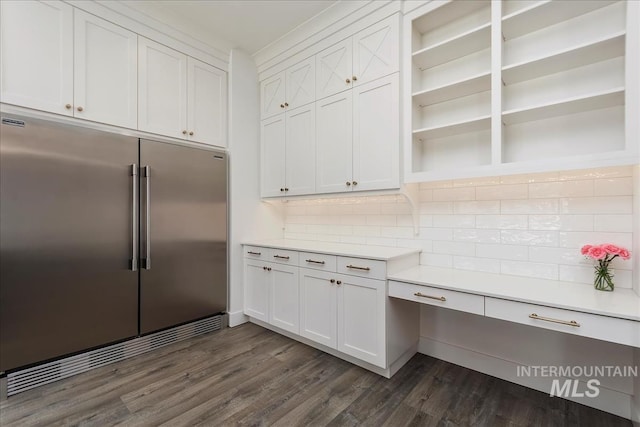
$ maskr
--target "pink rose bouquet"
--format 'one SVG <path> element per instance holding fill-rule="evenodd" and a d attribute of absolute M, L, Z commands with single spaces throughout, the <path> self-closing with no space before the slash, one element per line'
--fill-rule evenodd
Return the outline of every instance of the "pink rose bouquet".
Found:
<path fill-rule="evenodd" d="M 584 245 L 581 249 L 581 254 L 598 262 L 594 267 L 595 269 L 595 276 L 594 285 L 597 290 L 610 291 L 614 291 L 613 274 L 609 270 L 609 265 L 612 260 L 619 257 L 626 261 L 630 258 L 630 254 L 627 249 L 611 244 L 604 244 L 600 245 Z"/>

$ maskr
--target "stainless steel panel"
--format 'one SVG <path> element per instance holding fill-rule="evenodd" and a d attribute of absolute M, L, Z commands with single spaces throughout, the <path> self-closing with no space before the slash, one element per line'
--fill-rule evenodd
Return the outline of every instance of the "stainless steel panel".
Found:
<path fill-rule="evenodd" d="M 24 127 L 0 124 L 0 370 L 4 371 L 134 336 L 137 332 L 138 273 L 130 270 L 133 227 L 132 203 L 133 195 L 131 165 L 137 162 L 138 152 L 137 140 L 133 138 L 12 116 L 25 121 Z"/>
<path fill-rule="evenodd" d="M 227 170 L 226 154 L 222 153 L 144 140 L 140 140 L 140 164 L 149 166 L 150 176 L 145 178 L 149 184 L 150 194 L 143 194 L 141 200 L 150 199 L 150 204 L 142 203 L 143 219 L 148 213 L 150 226 L 147 230 L 147 221 L 141 221 L 142 236 L 150 235 L 150 240 L 144 239 L 142 253 L 149 249 L 153 262 L 148 269 L 140 269 L 140 333 L 146 333 L 213 314 L 226 311 L 227 299 Z M 146 193 L 146 185 L 141 187 Z"/>

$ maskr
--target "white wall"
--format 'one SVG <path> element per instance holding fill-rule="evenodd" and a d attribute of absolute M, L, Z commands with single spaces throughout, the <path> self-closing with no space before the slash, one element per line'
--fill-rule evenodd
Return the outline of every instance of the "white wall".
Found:
<path fill-rule="evenodd" d="M 418 236 L 414 235 L 410 204 L 400 195 L 290 201 L 286 207 L 285 237 L 289 238 L 422 248 L 421 264 L 427 265 L 560 280 L 593 286 L 593 263 L 580 255 L 579 248 L 585 244 L 614 243 L 632 250 L 633 167 L 612 168 L 424 183 L 420 185 L 420 227 Z M 632 262 L 616 259 L 612 264 L 615 269 L 615 285 L 620 288 L 632 288 Z"/>
<path fill-rule="evenodd" d="M 282 211 L 278 206 L 261 202 L 259 192 L 259 90 L 256 67 L 251 57 L 242 51 L 234 49 L 231 54 L 229 77 L 229 156 L 230 160 L 229 199 L 229 257 L 229 302 L 230 326 L 235 326 L 248 320 L 243 316 L 243 256 L 241 244 L 244 240 L 252 239 L 282 237 Z"/>

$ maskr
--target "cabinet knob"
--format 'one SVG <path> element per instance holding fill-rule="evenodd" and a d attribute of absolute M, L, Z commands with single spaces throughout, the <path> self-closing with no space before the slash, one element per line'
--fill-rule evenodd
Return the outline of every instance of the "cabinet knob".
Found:
<path fill-rule="evenodd" d="M 284 104 L 285 107 L 288 107 L 289 105 L 286 101 Z"/>
<path fill-rule="evenodd" d="M 273 269 L 271 267 L 267 267 L 267 271 L 271 271 Z"/>
<path fill-rule="evenodd" d="M 285 108 L 285 105 L 284 104 L 280 104 L 281 109 L 282 108 Z"/>
<path fill-rule="evenodd" d="M 332 284 L 335 283 L 335 279 L 330 279 L 330 283 Z"/>
<path fill-rule="evenodd" d="M 347 85 L 348 84 L 352 82 L 351 81 L 348 77 L 346 80 Z"/>
<path fill-rule="evenodd" d="M 183 130 L 182 133 L 182 134 L 186 135 L 187 134 L 187 130 Z"/>
<path fill-rule="evenodd" d="M 353 82 L 357 81 L 357 76 L 352 76 L 352 80 Z"/>
<path fill-rule="evenodd" d="M 193 136 L 194 134 L 193 130 L 192 132 L 191 130 L 189 133 L 190 136 Z"/>
<path fill-rule="evenodd" d="M 72 107 L 72 105 L 70 104 L 66 104 L 65 107 L 67 109 L 71 109 Z"/>
<path fill-rule="evenodd" d="M 78 106 L 77 109 L 77 111 L 81 112 L 83 111 L 83 107 L 82 106 Z"/>
<path fill-rule="evenodd" d="M 283 192 L 284 192 L 284 188 L 280 188 L 280 191 Z"/>
<path fill-rule="evenodd" d="M 289 189 L 285 187 L 284 190 L 286 192 L 290 191 L 289 190 Z"/>
<path fill-rule="evenodd" d="M 265 270 L 266 272 L 267 268 L 266 266 L 265 266 L 263 266 L 263 270 Z"/>
<path fill-rule="evenodd" d="M 351 182 L 347 181 L 346 184 L 347 186 L 351 186 Z"/>
<path fill-rule="evenodd" d="M 339 279 L 336 283 L 337 285 L 341 285 L 342 283 Z"/>
<path fill-rule="evenodd" d="M 358 183 L 357 181 L 353 181 L 352 183 L 355 187 L 356 185 L 357 187 Z"/>

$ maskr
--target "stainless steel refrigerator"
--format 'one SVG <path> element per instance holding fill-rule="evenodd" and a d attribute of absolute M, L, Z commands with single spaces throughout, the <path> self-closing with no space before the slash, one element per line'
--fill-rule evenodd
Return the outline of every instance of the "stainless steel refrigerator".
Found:
<path fill-rule="evenodd" d="M 3 114 L 0 130 L 0 371 L 7 371 L 119 341 L 227 311 L 227 158 L 224 152 L 175 145 L 36 119 Z"/>

